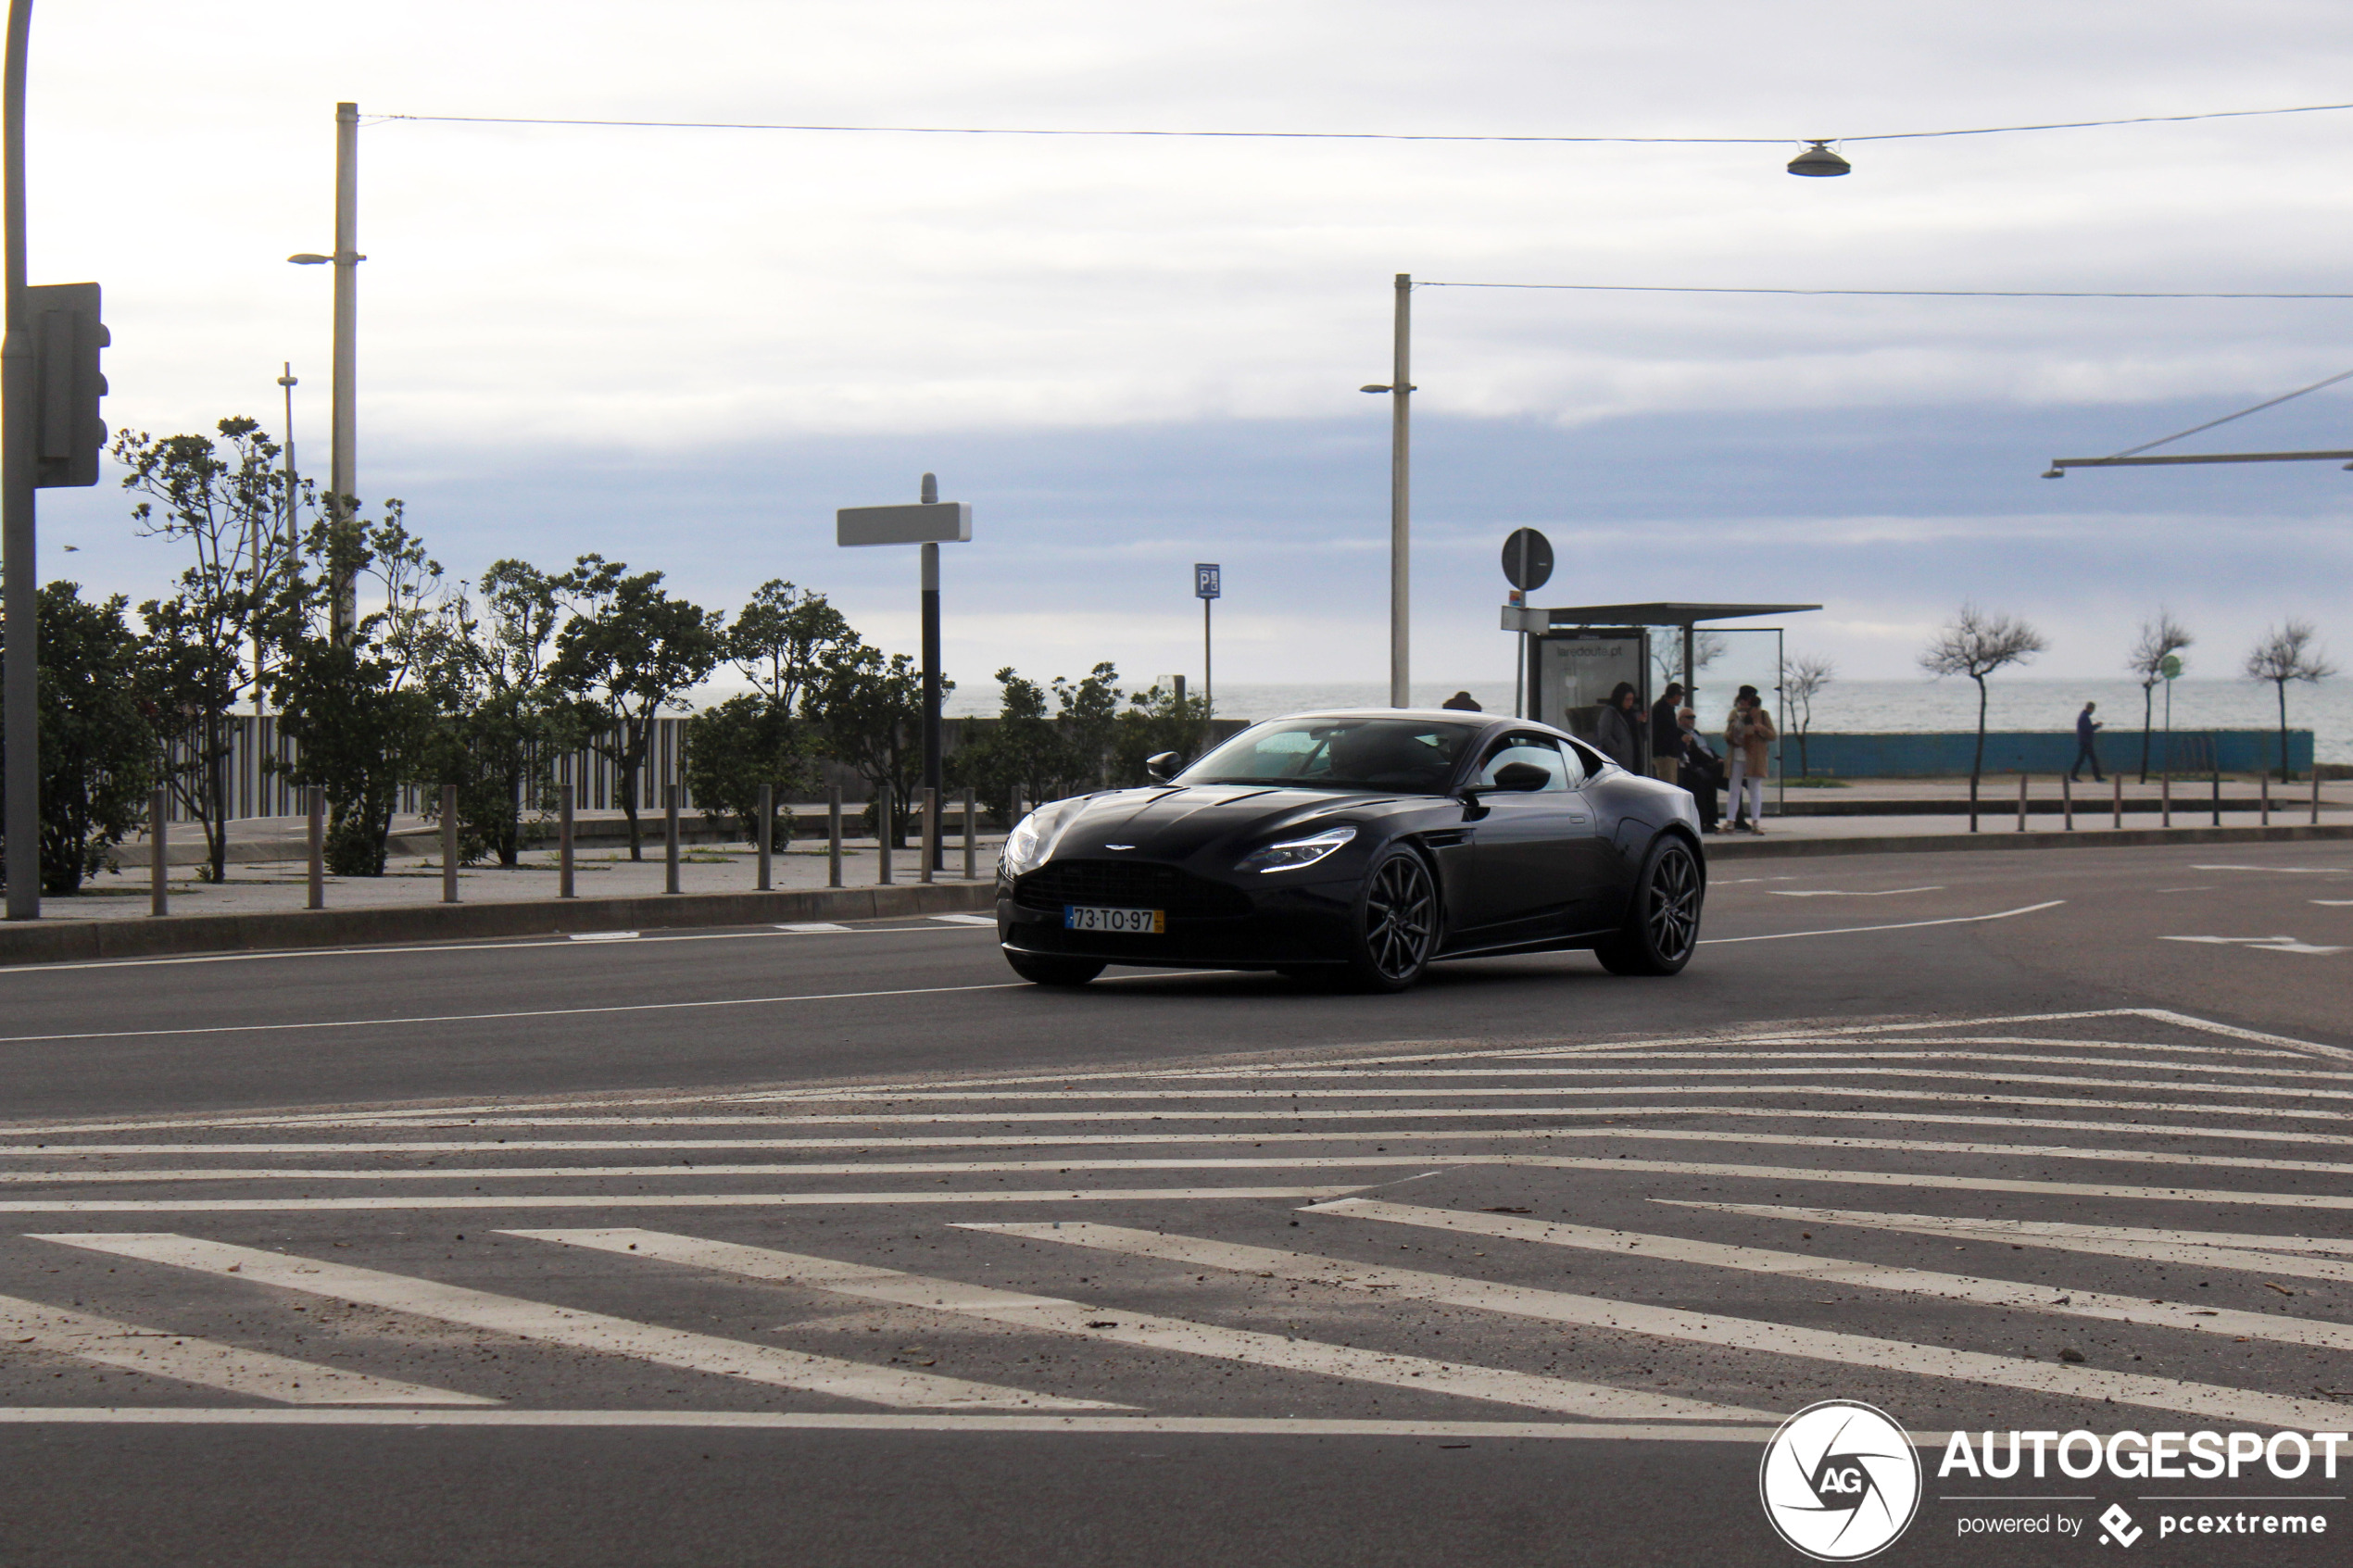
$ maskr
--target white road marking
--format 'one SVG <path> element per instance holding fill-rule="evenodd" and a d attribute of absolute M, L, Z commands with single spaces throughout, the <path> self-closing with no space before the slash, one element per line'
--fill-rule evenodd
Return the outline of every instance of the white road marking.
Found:
<path fill-rule="evenodd" d="M 2067 901 L 2062 898 L 1989 914 L 1909 922 L 1860 927 L 1764 934 L 1744 936 L 1703 938 L 1701 945 L 1718 945 L 1911 929 L 1963 923 L 1974 923 L 2003 920 L 2059 907 Z"/>
<path fill-rule="evenodd" d="M 752 1344 L 514 1298 L 425 1279 L 170 1234 L 86 1234 L 41 1235 L 36 1239 L 210 1273 L 336 1299 L 419 1316 L 527 1340 L 886 1406 L 1100 1410 L 1126 1408 Z"/>
<path fill-rule="evenodd" d="M 0 1200 L 0 1213 L 116 1213 L 302 1212 L 348 1210 L 502 1210 L 534 1209 L 585 1210 L 632 1208 L 817 1207 L 836 1205 L 934 1205 L 1080 1201 L 1176 1201 L 1313 1198 L 1351 1191 L 1355 1188 L 1330 1185 L 1313 1187 L 1224 1187 L 1008 1190 L 987 1192 L 832 1192 L 821 1193 L 576 1195 L 537 1194 L 260 1198 Z M 1428 1161 L 1424 1155 L 1365 1163 L 1396 1165 Z"/>
<path fill-rule="evenodd" d="M 2313 955 L 2330 955 L 2346 951 L 2345 947 L 2307 945 L 2293 935 L 2264 936 L 2164 935 L 2158 939 L 2177 942 L 2243 947 L 2248 949 Z"/>
<path fill-rule="evenodd" d="M 1770 889 L 1771 896 L 1804 897 L 1877 897 L 1894 896 L 1945 890 L 1942 884 L 1928 886 L 1876 890 L 1823 889 L 1805 890 Z"/>
<path fill-rule="evenodd" d="M 849 925 L 837 922 L 810 922 L 779 924 L 774 929 L 793 934 L 827 934 L 847 933 L 852 929 Z"/>
<path fill-rule="evenodd" d="M 1567 1422 L 1452 1421 L 1150 1416 L 1067 1416 L 857 1413 L 666 1410 L 330 1410 L 82 1407 L 0 1407 L 0 1424 L 205 1425 L 271 1427 L 317 1425 L 484 1428 L 597 1428 L 921 1432 L 970 1435 L 1214 1436 L 1416 1438 L 1460 1440 L 1579 1439 L 1760 1445 L 1771 1435 L 1771 1426 Z M 1942 1449 L 1947 1434 L 1914 1434 L 1916 1447 Z"/>
<path fill-rule="evenodd" d="M 641 934 L 634 929 L 600 932 L 568 934 L 567 939 L 573 942 L 603 942 L 638 939 Z"/>
<path fill-rule="evenodd" d="M 2353 899 L 2316 899 L 2308 900 L 2312 904 L 2329 907 L 2353 907 Z"/>
<path fill-rule="evenodd" d="M 1026 981 L 833 993 L 519 1010 L 493 1013 L 313 1021 L 271 1023 L 68 1033 L 0 1037 L 0 1045 L 281 1032 L 304 1030 L 402 1026 L 427 1023 L 504 1022 L 526 1019 L 742 1007 L 1031 988 Z"/>
<path fill-rule="evenodd" d="M 2063 1316 L 2078 1317 L 2339 1350 L 2353 1349 L 2353 1324 L 2226 1309 L 2209 1310 L 2108 1293 L 1886 1265 L 1651 1234 L 1612 1230 L 1509 1215 L 1466 1212 L 1361 1198 L 1345 1198 L 1308 1210 L 1453 1233 L 1491 1236 L 1629 1257 L 1818 1281 L 1825 1284 Z"/>
<path fill-rule="evenodd" d="M 2249 1233 L 2218 1233 L 2004 1220 L 1958 1220 L 1940 1216 L 1653 1198 L 1655 1203 L 1804 1223 L 1942 1236 L 2158 1261 L 2192 1263 L 2204 1268 L 2292 1274 L 2303 1277 L 2353 1282 L 2353 1262 L 2303 1254 L 2353 1252 L 2353 1240 Z"/>
<path fill-rule="evenodd" d="M 2353 1408 L 2325 1401 L 1939 1347 L 1381 1266 L 1295 1252 L 1066 1221 L 1059 1226 L 1027 1223 L 975 1226 L 1041 1240 L 1365 1292 L 1588 1327 L 2020 1390 L 2176 1411 L 2245 1424 L 2268 1424 L 2309 1430 L 2342 1430 Z"/>
<path fill-rule="evenodd" d="M 997 924 L 997 918 L 992 914 L 970 913 L 951 913 L 927 917 L 934 921 L 945 923 L 987 927 L 993 930 Z"/>
<path fill-rule="evenodd" d="M 0 1352 L 27 1347 L 120 1369 L 160 1376 L 239 1396 L 297 1404 L 496 1405 L 496 1399 L 340 1370 L 198 1337 L 142 1328 L 127 1323 L 14 1298 L 0 1297 Z"/>
<path fill-rule="evenodd" d="M 1567 1415 L 1604 1420 L 1743 1422 L 1774 1420 L 1771 1412 L 1408 1355 L 1392 1355 L 1277 1334 L 1243 1330 L 759 1248 L 651 1231 L 616 1228 L 589 1230 L 510 1230 L 506 1234 L 802 1286 L 854 1298 L 969 1316 L 1024 1329 L 1431 1393 L 1505 1403 Z"/>
<path fill-rule="evenodd" d="M 2248 872 L 2284 874 L 2303 874 L 2345 875 L 2353 874 L 2353 868 L 2283 867 L 2231 864 L 2194 865 L 2192 869 L 2204 872 Z"/>

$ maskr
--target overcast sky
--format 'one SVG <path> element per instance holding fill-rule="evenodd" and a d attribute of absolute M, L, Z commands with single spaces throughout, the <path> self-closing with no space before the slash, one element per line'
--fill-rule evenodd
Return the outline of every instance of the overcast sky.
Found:
<path fill-rule="evenodd" d="M 295 362 L 303 466 L 324 474 L 330 280 L 281 257 L 331 247 L 333 103 L 362 106 L 359 491 L 398 496 L 441 561 L 470 576 L 504 555 L 560 566 L 585 550 L 666 571 L 681 593 L 731 609 L 769 576 L 824 589 L 887 647 L 912 649 L 913 552 L 835 548 L 835 507 L 912 499 L 922 470 L 975 509 L 975 543 L 947 551 L 948 664 L 968 688 L 1008 662 L 1042 677 L 1110 658 L 1136 676 L 1200 667 L 1190 563 L 1222 561 L 1219 676 L 1229 681 L 1386 680 L 1388 404 L 1355 388 L 1388 378 L 1391 280 L 1884 288 L 2353 291 L 2353 112 L 1849 145 L 1852 177 L 1801 181 L 1781 171 L 1801 138 L 2325 103 L 2352 97 L 2353 10 L 2302 2 L 1892 5 L 1479 0 L 1189 5 L 830 3 L 110 4 L 44 0 L 34 25 L 30 131 L 32 281 L 106 284 L 111 423 L 162 434 L 277 409 L 279 364 Z M 2112 452 L 2353 366 L 2353 303 L 1864 300 L 1428 289 L 1416 293 L 1416 673 L 1444 682 L 1507 675 L 1495 554 L 1511 526 L 1543 527 L 1563 558 L 1547 603 L 1675 598 L 1822 601 L 1790 634 L 1856 678 L 1906 676 L 1931 628 L 1965 598 L 2035 620 L 2054 641 L 2036 674 L 2113 674 L 2137 619 L 2166 603 L 2203 633 L 2197 672 L 2221 674 L 2266 622 L 2301 613 L 2348 653 L 2349 475 L 2332 463 L 2038 475 L 2048 458 Z M 1788 137 L 1780 146 L 1543 145 L 919 136 L 497 126 L 377 119 L 396 115 L 538 116 L 846 124 Z M 145 597 L 175 567 L 168 548 L 134 538 L 112 476 L 95 491 L 43 493 L 43 571 Z M 2198 438 L 2182 450 L 2353 445 L 2340 388 Z"/>

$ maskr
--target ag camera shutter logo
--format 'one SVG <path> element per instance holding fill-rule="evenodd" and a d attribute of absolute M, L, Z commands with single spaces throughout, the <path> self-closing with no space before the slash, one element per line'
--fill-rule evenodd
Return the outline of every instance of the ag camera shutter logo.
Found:
<path fill-rule="evenodd" d="M 1899 1538 L 1915 1516 L 1922 1488 L 1921 1468 L 1906 1432 L 1882 1411 L 1855 1400 L 1826 1400 L 1805 1408 L 1783 1424 L 1768 1444 L 1759 1474 L 1760 1496 L 1767 1516 L 1779 1535 L 1792 1547 L 1816 1561 L 1843 1562 L 1869 1558 Z"/>

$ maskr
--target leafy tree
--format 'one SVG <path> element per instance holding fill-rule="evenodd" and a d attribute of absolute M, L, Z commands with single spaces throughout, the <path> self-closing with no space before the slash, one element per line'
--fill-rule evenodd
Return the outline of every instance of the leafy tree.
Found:
<path fill-rule="evenodd" d="M 243 696 L 260 687 L 265 632 L 274 597 L 294 565 L 288 502 L 297 517 L 308 495 L 288 495 L 286 474 L 274 464 L 281 450 L 250 418 L 236 416 L 219 420 L 215 435 L 183 434 L 156 438 L 143 432 L 121 432 L 113 445 L 112 457 L 129 470 L 121 485 L 140 497 L 132 512 L 143 533 L 182 542 L 194 556 L 170 596 L 142 605 L 151 646 L 147 696 L 170 743 L 166 774 L 172 792 L 206 832 L 209 874 L 216 882 L 225 873 L 226 763 L 231 746 L 227 714 Z"/>
<path fill-rule="evenodd" d="M 1080 789 L 1102 788 L 1108 777 L 1121 698 L 1115 666 L 1108 661 L 1096 664 L 1088 675 L 1074 683 L 1056 676 L 1051 688 L 1057 703 L 1058 726 L 1068 752 L 1064 783 Z"/>
<path fill-rule="evenodd" d="M 560 757 L 579 744 L 578 708 L 548 680 L 547 667 L 561 614 L 555 580 L 526 562 L 506 558 L 493 564 L 479 582 L 479 604 L 459 594 L 447 615 L 426 624 L 426 681 L 443 717 L 428 771 L 434 782 L 457 785 L 461 855 L 468 861 L 494 852 L 502 867 L 519 865 L 522 818 L 554 808 L 554 769 Z"/>
<path fill-rule="evenodd" d="M 689 718 L 686 727 L 686 774 L 689 789 L 713 824 L 729 820 L 746 840 L 757 839 L 761 789 L 773 786 L 777 814 L 771 842 L 780 845 L 789 840 L 791 817 L 780 809 L 815 784 L 808 726 L 780 700 L 760 692 L 733 697 Z"/>
<path fill-rule="evenodd" d="M 339 526 L 318 522 L 306 534 L 305 554 L 321 569 L 286 585 L 274 626 L 282 661 L 271 677 L 282 710 L 281 732 L 296 743 L 299 754 L 284 770 L 296 785 L 321 787 L 330 809 L 324 856 L 329 871 L 345 876 L 384 874 L 391 821 L 402 784 L 427 779 L 441 739 L 441 709 L 427 679 L 427 662 L 444 637 L 451 608 L 442 592 L 442 571 L 404 526 L 402 503 L 393 499 L 378 522 L 355 517 Z M 346 635 L 337 636 L 332 583 L 372 583 L 384 607 L 359 618 Z"/>
<path fill-rule="evenodd" d="M 1802 777 L 1810 773 L 1810 765 L 1806 757 L 1806 738 L 1811 721 L 1811 701 L 1835 677 L 1835 663 L 1828 659 L 1811 655 L 1796 655 L 1785 660 L 1782 671 L 1783 691 L 1794 712 L 1796 738 L 1800 752 Z"/>
<path fill-rule="evenodd" d="M 725 651 L 722 615 L 669 596 L 659 571 L 628 575 L 626 566 L 592 554 L 580 557 L 573 570 L 558 581 L 558 594 L 573 610 L 559 636 L 547 677 L 555 686 L 573 694 L 590 726 L 588 744 L 614 763 L 620 774 L 622 807 L 628 824 L 632 860 L 643 859 L 637 783 L 661 712 L 710 674 Z"/>
<path fill-rule="evenodd" d="M 2161 607 L 2155 620 L 2143 621 L 2136 640 L 2128 657 L 2128 667 L 2142 686 L 2145 705 L 2143 750 L 2139 774 L 2141 783 L 2145 784 L 2149 776 L 2154 711 L 2153 691 L 2162 679 L 2165 659 L 2191 646 L 2195 641 L 2193 634 L 2173 619 L 2169 611 Z"/>
<path fill-rule="evenodd" d="M 1047 716 L 1046 691 L 1008 666 L 995 672 L 1000 690 L 1000 712 L 994 725 L 967 731 L 968 739 L 947 759 L 946 775 L 951 787 L 972 787 L 991 810 L 1008 818 L 1015 797 L 1033 805 L 1054 797 L 1068 769 L 1068 750 L 1053 720 Z"/>
<path fill-rule="evenodd" d="M 725 654 L 763 694 L 780 705 L 788 716 L 799 712 L 811 691 L 822 678 L 828 657 L 838 650 L 855 647 L 860 638 L 848 621 L 821 594 L 799 589 L 789 582 L 772 580 L 759 587 L 726 633 Z"/>
<path fill-rule="evenodd" d="M 2288 778 L 2288 726 L 2285 693 L 2289 682 L 2314 684 L 2337 672 L 2315 645 L 2316 631 L 2309 622 L 2292 619 L 2277 629 L 2269 629 L 2246 657 L 2244 668 L 2247 679 L 2274 684 L 2278 700 L 2279 724 L 2279 776 L 2284 784 Z"/>
<path fill-rule="evenodd" d="M 887 822 L 880 819 L 876 800 L 869 803 L 867 821 L 878 835 L 887 834 L 893 846 L 903 845 L 912 799 L 921 785 L 921 726 L 924 709 L 922 671 L 908 654 L 886 656 L 861 640 L 833 648 L 826 656 L 818 681 L 804 700 L 804 710 L 820 728 L 826 752 L 849 767 L 877 791 L 888 789 L 892 807 Z M 942 698 L 953 690 L 954 683 L 942 677 Z"/>
<path fill-rule="evenodd" d="M 1181 697 L 1156 685 L 1147 691 L 1130 694 L 1128 708 L 1118 715 L 1114 724 L 1113 783 L 1125 788 L 1152 783 L 1145 766 L 1146 759 L 1164 752 L 1175 752 L 1188 760 L 1202 752 L 1208 732 L 1205 704 L 1190 696 Z"/>
<path fill-rule="evenodd" d="M 38 597 L 40 777 L 40 879 L 44 893 L 64 895 L 77 891 L 84 878 L 111 864 L 110 849 L 144 822 L 155 768 L 156 736 L 135 696 L 140 640 L 124 621 L 125 597 L 118 594 L 100 604 L 82 600 L 79 584 L 59 581 L 41 589 Z M 0 645 L 5 645 L 6 622 L 0 622 Z"/>
<path fill-rule="evenodd" d="M 2007 617 L 1984 615 L 1972 605 L 1966 605 L 1919 656 L 1921 668 L 1936 677 L 1964 675 L 1975 682 L 1980 697 L 1975 751 L 1969 783 L 1972 825 L 1982 776 L 1988 699 L 1987 678 L 2001 669 L 2026 661 L 2048 646 L 2043 635 L 2025 621 Z"/>

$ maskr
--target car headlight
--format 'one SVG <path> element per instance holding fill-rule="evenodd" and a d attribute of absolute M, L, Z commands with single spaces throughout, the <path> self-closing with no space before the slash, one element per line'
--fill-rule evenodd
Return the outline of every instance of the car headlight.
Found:
<path fill-rule="evenodd" d="M 1312 836 L 1271 845 L 1253 851 L 1238 863 L 1237 869 L 1265 873 L 1297 869 L 1316 863 L 1353 841 L 1358 831 L 1351 825 L 1327 830 Z"/>
<path fill-rule="evenodd" d="M 1016 877 L 1035 869 L 1044 859 L 1045 834 L 1040 831 L 1038 815 L 1033 812 L 1025 816 L 1007 838 L 1000 855 L 1000 866 L 1008 875 Z"/>

